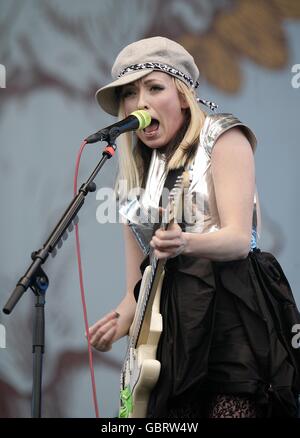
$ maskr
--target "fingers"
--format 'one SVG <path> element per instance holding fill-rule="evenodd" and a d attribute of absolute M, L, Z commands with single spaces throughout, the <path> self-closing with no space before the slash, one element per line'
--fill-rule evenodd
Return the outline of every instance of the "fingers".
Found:
<path fill-rule="evenodd" d="M 108 323 L 113 325 L 109 328 L 107 330 L 104 334 L 101 331 L 97 334 L 91 340 L 91 345 L 98 350 L 104 352 L 109 351 L 112 347 L 113 340 L 117 330 L 117 326 L 116 322 L 111 321 L 113 322 Z"/>
<path fill-rule="evenodd" d="M 160 239 L 165 240 L 176 238 L 181 236 L 182 232 L 182 231 L 179 225 L 177 224 L 171 224 L 167 230 L 158 229 L 155 233 L 155 236 Z"/>
<path fill-rule="evenodd" d="M 175 257 L 182 253 L 183 249 L 183 247 L 178 248 L 180 249 L 174 250 L 175 249 L 169 250 L 165 250 L 163 251 L 159 250 L 155 250 L 154 253 L 155 257 L 158 259 L 174 258 Z"/>
<path fill-rule="evenodd" d="M 101 351 L 107 351 L 111 349 L 114 337 L 116 333 L 119 314 L 114 311 L 112 311 L 89 328 L 89 332 L 90 342 L 93 347 Z"/>
<path fill-rule="evenodd" d="M 161 239 L 155 236 L 153 236 L 153 237 L 151 240 L 150 245 L 156 249 L 160 249 L 164 250 L 178 248 L 182 243 L 180 238 L 177 238 L 177 237 L 171 240 L 167 240 Z"/>
<path fill-rule="evenodd" d="M 172 224 L 168 230 L 157 230 L 155 234 L 152 238 L 150 242 L 150 246 L 154 249 L 154 254 L 157 259 L 170 258 L 175 257 L 184 251 L 185 245 L 185 240 L 181 229 L 178 224 Z"/>
<path fill-rule="evenodd" d="M 160 229 L 156 231 L 154 236 L 152 238 L 150 245 L 156 249 L 161 249 L 165 250 L 167 248 L 176 248 L 182 244 L 182 231 L 178 224 L 172 224 L 168 230 L 162 230 Z"/>
<path fill-rule="evenodd" d="M 93 347 L 101 351 L 107 351 L 111 349 L 114 336 L 116 333 L 117 327 L 117 323 L 116 319 L 108 322 L 99 328 L 97 332 L 92 336 L 90 338 L 90 342 Z"/>
<path fill-rule="evenodd" d="M 170 230 L 157 230 L 155 234 L 152 238 L 150 242 L 150 246 L 156 250 L 165 252 L 169 251 L 174 252 L 178 251 L 182 246 L 183 242 L 182 241 L 182 231 L 178 225 L 177 225 L 176 229 Z"/>
<path fill-rule="evenodd" d="M 119 314 L 116 313 L 118 312 L 112 311 L 106 315 L 101 319 L 99 320 L 93 325 L 89 328 L 89 332 L 90 336 L 94 335 L 97 331 L 97 330 L 108 322 L 114 320 L 115 320 L 118 318 Z"/>

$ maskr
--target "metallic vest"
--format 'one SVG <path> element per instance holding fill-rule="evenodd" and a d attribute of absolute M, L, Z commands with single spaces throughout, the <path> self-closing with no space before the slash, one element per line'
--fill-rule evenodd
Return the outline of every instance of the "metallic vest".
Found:
<path fill-rule="evenodd" d="M 211 169 L 211 156 L 213 148 L 220 135 L 229 129 L 237 126 L 241 128 L 251 145 L 254 153 L 256 146 L 256 137 L 250 129 L 231 114 L 213 114 L 207 116 L 200 134 L 199 145 L 193 161 L 188 169 L 190 181 L 190 185 L 185 198 L 185 205 L 190 206 L 185 211 L 184 221 L 186 232 L 206 233 L 221 229 L 215 195 Z M 154 229 L 155 224 L 158 220 L 158 207 L 160 198 L 165 189 L 164 188 L 166 177 L 164 156 L 158 150 L 154 149 L 152 155 L 145 188 L 141 195 L 132 197 L 120 204 L 119 212 L 123 220 L 128 223 L 145 255 L 149 252 L 149 245 Z M 255 191 L 253 209 L 251 249 L 256 248 L 260 230 L 260 215 L 257 190 Z"/>

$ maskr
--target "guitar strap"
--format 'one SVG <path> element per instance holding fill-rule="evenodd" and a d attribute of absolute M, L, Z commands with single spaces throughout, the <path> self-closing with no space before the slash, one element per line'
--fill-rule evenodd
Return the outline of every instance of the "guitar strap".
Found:
<path fill-rule="evenodd" d="M 174 187 L 177 177 L 183 173 L 184 169 L 184 167 L 179 167 L 181 168 L 170 170 L 168 173 L 165 182 L 164 187 L 168 189 L 169 191 Z"/>

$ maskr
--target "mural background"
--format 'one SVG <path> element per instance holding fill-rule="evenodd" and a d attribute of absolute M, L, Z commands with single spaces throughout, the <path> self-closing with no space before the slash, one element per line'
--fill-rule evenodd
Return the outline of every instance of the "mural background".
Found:
<path fill-rule="evenodd" d="M 193 53 L 201 71 L 201 84 L 199 92 L 203 98 L 216 101 L 223 112 L 231 112 L 250 125 L 257 135 L 256 176 L 262 211 L 262 235 L 259 247 L 275 254 L 284 269 L 300 306 L 299 257 L 299 206 L 297 193 L 299 160 L 299 113 L 300 89 L 292 87 L 292 66 L 300 63 L 300 3 L 296 0 L 164 0 L 88 0 L 84 2 L 77 0 L 0 0 L 0 63 L 6 67 L 6 88 L 0 88 L 0 191 L 1 195 L 0 298 L 2 308 L 18 280 L 30 263 L 30 253 L 41 246 L 71 199 L 75 159 L 81 140 L 89 134 L 115 121 L 97 107 L 94 98 L 95 90 L 110 80 L 110 68 L 115 57 L 122 47 L 135 40 L 149 36 L 160 35 L 175 39 Z M 54 260 L 50 257 L 44 267 L 50 279 L 46 308 L 46 347 L 43 376 L 43 417 L 94 417 L 75 251 L 75 240 L 72 232 Z M 117 305 L 124 292 L 124 259 L 121 224 L 99 224 L 96 220 L 96 210 L 99 204 L 95 193 L 89 195 L 80 214 L 80 236 L 88 312 L 90 324 Z M 0 417 L 29 417 L 32 379 L 32 315 L 33 295 L 29 289 L 10 316 L 0 315 L 0 323 L 6 327 L 6 349 L 0 348 Z M 116 343 L 110 353 L 94 353 L 100 416 L 116 417 L 118 408 L 119 371 L 125 350 L 125 339 Z M 101 144 L 89 146 L 83 156 L 79 176 L 79 183 L 85 180 L 101 157 Z M 96 179 L 97 187 L 113 187 L 117 161 L 110 160 Z"/>

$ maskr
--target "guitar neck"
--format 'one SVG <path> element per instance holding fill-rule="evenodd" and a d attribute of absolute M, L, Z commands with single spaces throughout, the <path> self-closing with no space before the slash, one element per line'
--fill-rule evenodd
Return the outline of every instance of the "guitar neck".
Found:
<path fill-rule="evenodd" d="M 151 264 L 151 272 L 148 278 L 148 281 L 145 286 L 140 297 L 139 297 L 135 320 L 131 329 L 131 333 L 129 341 L 129 347 L 136 348 L 141 342 L 140 336 L 142 331 L 143 325 L 147 324 L 152 308 L 153 302 L 158 285 L 166 263 L 166 260 L 159 260 L 153 257 Z"/>

